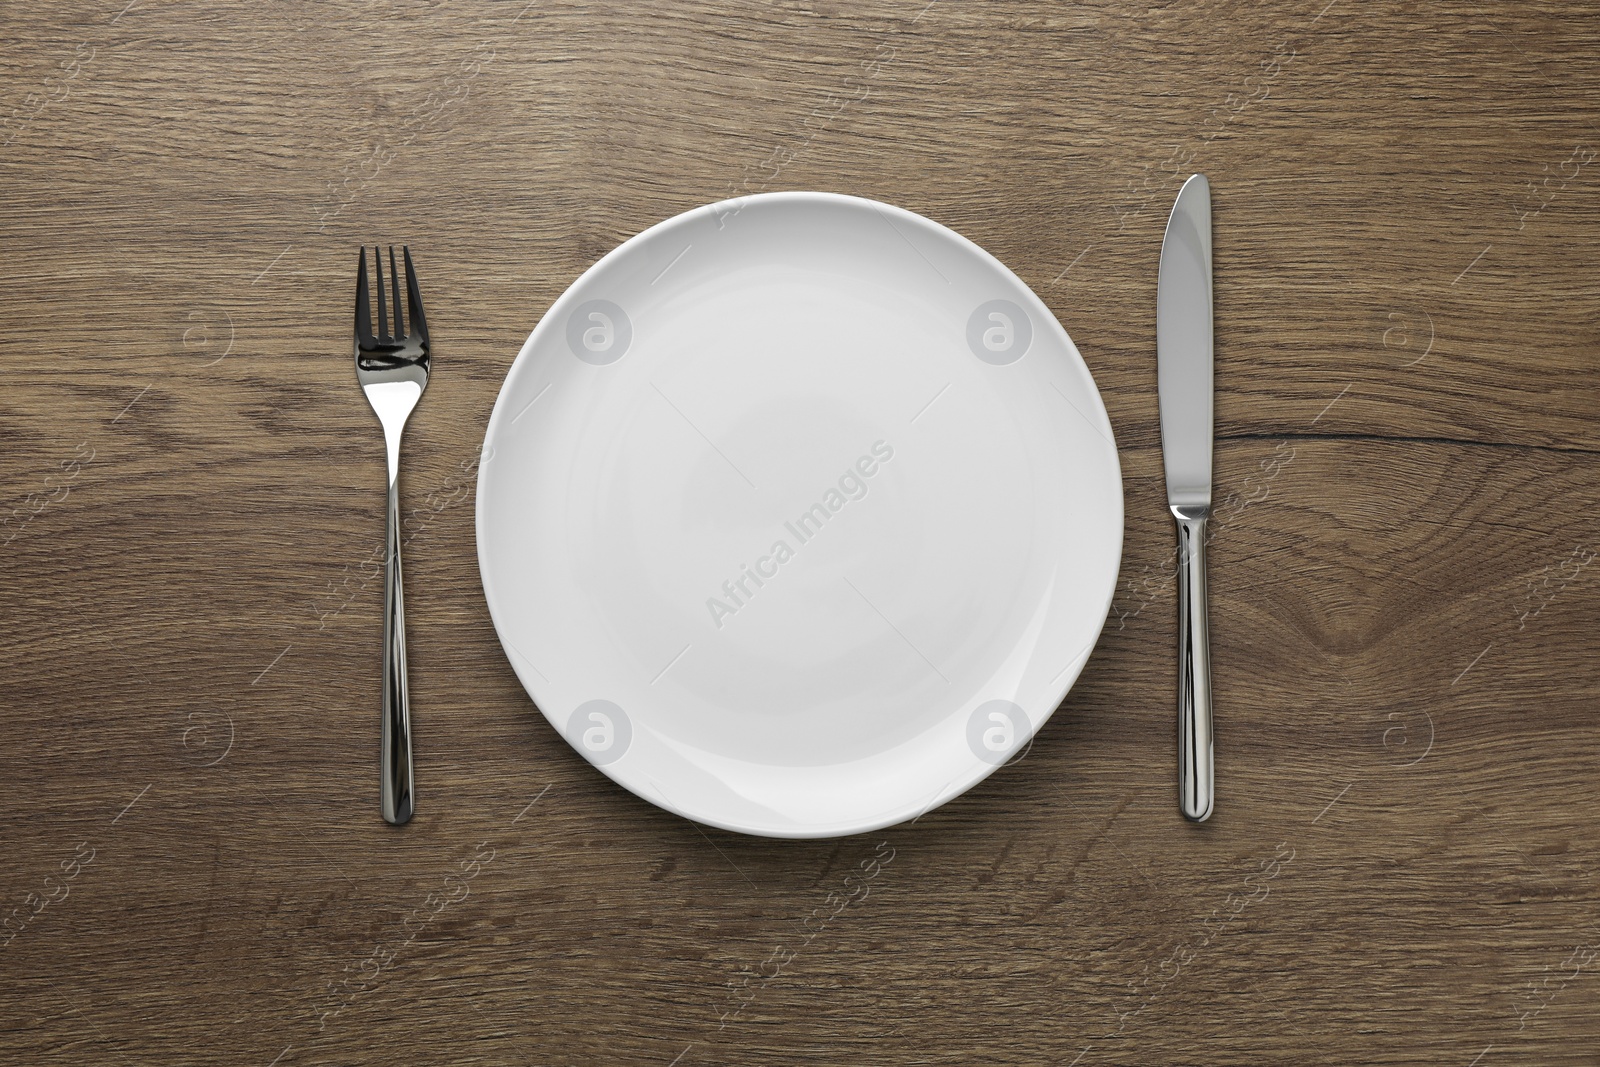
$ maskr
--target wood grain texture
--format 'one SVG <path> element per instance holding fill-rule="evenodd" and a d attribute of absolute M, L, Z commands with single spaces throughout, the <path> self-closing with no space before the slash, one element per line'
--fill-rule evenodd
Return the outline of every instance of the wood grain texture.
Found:
<path fill-rule="evenodd" d="M 0 949 L 0 1062 L 20 1064 L 1179 1064 L 1595 1064 L 1600 1059 L 1600 658 L 1597 654 L 1600 391 L 1596 389 L 1600 9 L 1592 3 L 1185 1 L 1150 5 L 794 0 L 772 4 L 137 3 L 75 1 L 3 11 L 0 189 L 4 583 L 1 910 L 21 931 Z M 1068 327 L 1098 380 L 1122 449 L 1129 525 L 1117 606 L 1087 671 L 1025 759 L 912 825 L 841 841 L 775 842 L 700 828 L 639 801 L 594 772 L 536 714 L 497 646 L 476 575 L 472 465 L 501 378 L 540 313 L 597 257 L 648 224 L 721 196 L 789 187 L 855 192 L 924 213 L 986 246 L 1034 287 Z M 1218 815 L 1197 829 L 1175 814 L 1172 532 L 1163 505 L 1153 343 L 1159 237 L 1179 179 L 1201 168 L 1215 185 L 1220 526 L 1211 567 L 1219 763 Z M 350 377 L 348 328 L 354 248 L 381 239 L 413 246 L 436 339 L 436 374 L 407 438 L 407 557 L 420 816 L 398 833 L 375 814 L 382 462 L 376 425 Z M 847 872 L 889 855 L 866 896 L 816 928 Z"/>

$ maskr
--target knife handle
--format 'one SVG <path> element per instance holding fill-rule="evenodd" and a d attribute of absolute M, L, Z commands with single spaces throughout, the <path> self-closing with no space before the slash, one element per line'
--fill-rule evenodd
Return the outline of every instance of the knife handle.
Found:
<path fill-rule="evenodd" d="M 1179 783 L 1180 808 L 1185 818 L 1201 823 L 1211 816 L 1214 802 L 1213 728 L 1209 661 L 1205 553 L 1208 507 L 1173 506 L 1171 510 L 1176 520 L 1179 546 L 1177 587 L 1179 656 Z"/>

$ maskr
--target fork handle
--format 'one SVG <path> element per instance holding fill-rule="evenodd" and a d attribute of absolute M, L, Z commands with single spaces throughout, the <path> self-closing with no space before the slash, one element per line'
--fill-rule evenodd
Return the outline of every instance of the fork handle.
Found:
<path fill-rule="evenodd" d="M 1179 653 L 1179 778 L 1180 808 L 1185 818 L 1201 823 L 1210 817 L 1214 805 L 1213 733 L 1207 610 L 1205 545 L 1207 537 L 1207 511 L 1174 506 L 1171 510 L 1176 520 L 1179 544 L 1177 585 Z"/>
<path fill-rule="evenodd" d="M 400 532 L 398 471 L 391 467 L 387 498 L 387 538 L 384 621 L 383 682 L 381 739 L 382 815 L 386 822 L 397 825 L 406 823 L 413 815 L 413 768 L 406 663 L 406 652 Z"/>

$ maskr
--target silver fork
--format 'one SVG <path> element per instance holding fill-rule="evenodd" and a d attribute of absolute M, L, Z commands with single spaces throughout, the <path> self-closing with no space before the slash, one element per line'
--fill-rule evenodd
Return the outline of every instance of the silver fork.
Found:
<path fill-rule="evenodd" d="M 430 358 L 426 321 L 408 247 L 403 249 L 408 303 L 408 330 L 403 327 L 398 273 L 391 245 L 389 252 L 394 309 L 392 322 L 387 318 L 381 251 L 375 247 L 377 331 L 373 333 L 364 246 L 360 252 L 355 312 L 355 357 L 358 382 L 383 427 L 387 453 L 387 528 L 381 745 L 381 807 L 383 819 L 394 825 L 406 823 L 413 815 L 413 768 L 408 694 L 398 492 L 400 442 L 407 421 L 428 383 Z"/>

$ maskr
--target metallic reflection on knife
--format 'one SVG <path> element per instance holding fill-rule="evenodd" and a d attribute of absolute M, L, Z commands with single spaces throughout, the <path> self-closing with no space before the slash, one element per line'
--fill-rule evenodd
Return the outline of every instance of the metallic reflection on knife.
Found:
<path fill-rule="evenodd" d="M 1178 543 L 1179 681 L 1179 801 L 1184 817 L 1200 823 L 1212 814 L 1214 798 L 1213 745 L 1205 570 L 1206 527 L 1211 505 L 1214 422 L 1210 189 L 1206 177 L 1196 173 L 1181 188 L 1165 231 L 1158 280 L 1157 335 L 1159 404 L 1168 506 L 1177 524 Z"/>

